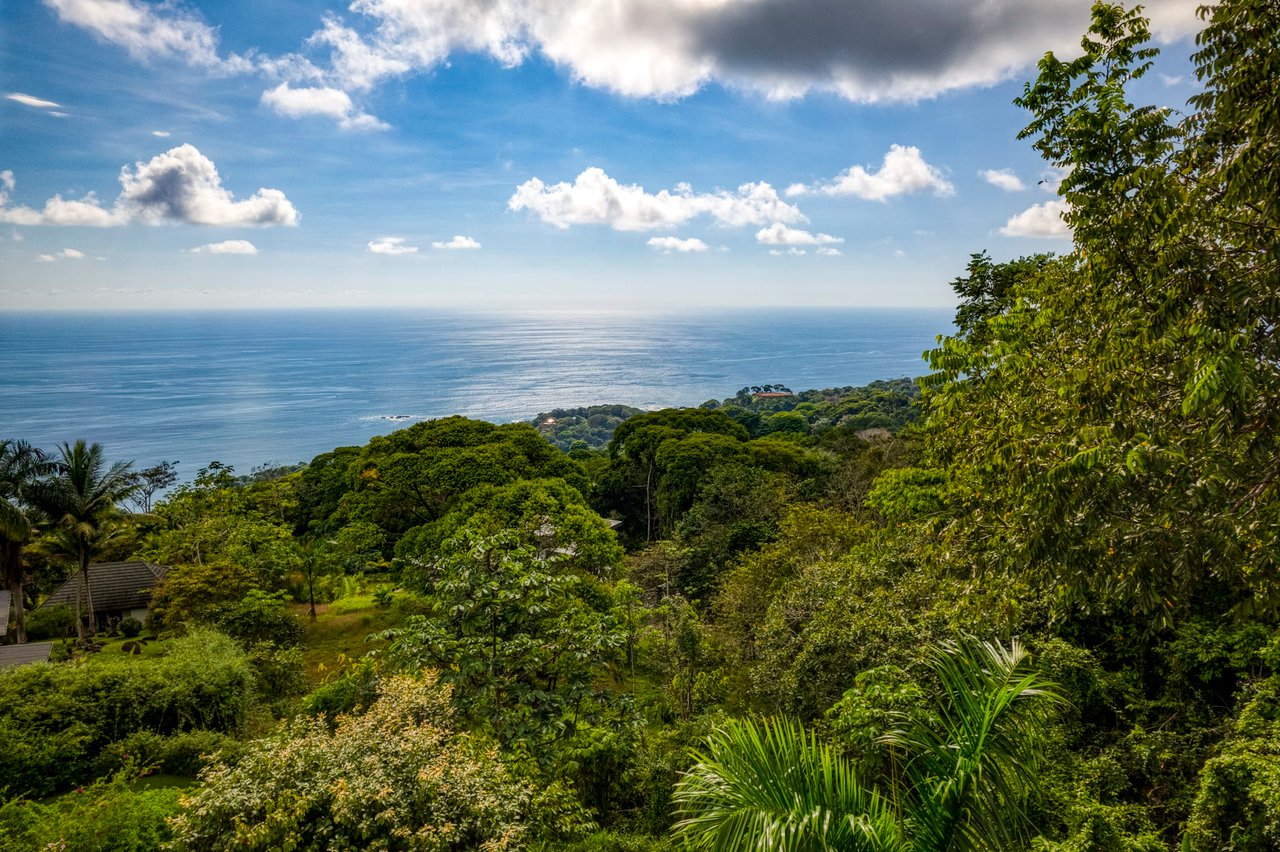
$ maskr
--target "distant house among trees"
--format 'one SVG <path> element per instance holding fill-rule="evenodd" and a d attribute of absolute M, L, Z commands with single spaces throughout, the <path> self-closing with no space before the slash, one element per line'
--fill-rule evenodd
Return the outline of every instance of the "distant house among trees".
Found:
<path fill-rule="evenodd" d="M 763 399 L 774 399 L 789 398 L 795 395 L 791 392 L 759 392 L 752 394 L 753 398 L 758 400 Z"/>
<path fill-rule="evenodd" d="M 132 618 L 143 621 L 147 618 L 153 590 L 165 576 L 169 569 L 145 561 L 136 560 L 119 562 L 89 564 L 89 586 L 95 624 L 103 627 L 112 619 Z M 81 581 L 78 570 L 44 601 L 38 610 L 65 604 L 75 609 L 78 589 Z"/>

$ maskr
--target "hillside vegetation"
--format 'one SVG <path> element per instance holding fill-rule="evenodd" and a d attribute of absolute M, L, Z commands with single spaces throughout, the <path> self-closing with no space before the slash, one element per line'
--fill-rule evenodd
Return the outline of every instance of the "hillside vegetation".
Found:
<path fill-rule="evenodd" d="M 120 849 L 673 850 L 963 850 L 1261 852 L 1280 847 L 1280 107 L 1280 8 L 1271 0 L 1228 0 L 1208 10 L 1196 60 L 1201 89 L 1183 113 L 1129 102 L 1152 54 L 1141 15 L 1099 3 L 1078 59 L 1045 58 L 1018 102 L 1031 116 L 1024 135 L 1058 171 L 1073 251 L 998 262 L 980 251 L 956 279 L 956 330 L 928 354 L 928 377 L 775 397 L 747 388 L 727 400 L 645 413 L 619 407 L 560 410 L 507 426 L 447 417 L 319 455 L 302 469 L 243 478 L 216 462 L 139 515 L 114 508 L 139 494 L 147 477 L 98 463 L 87 483 L 113 482 L 102 502 L 63 512 L 96 445 L 45 456 L 13 441 L 3 444 L 6 577 L 38 593 L 83 560 L 133 555 L 172 567 L 155 597 L 146 655 L 67 640 L 69 661 L 0 672 L 0 846 L 96 850 L 107 832 Z"/>

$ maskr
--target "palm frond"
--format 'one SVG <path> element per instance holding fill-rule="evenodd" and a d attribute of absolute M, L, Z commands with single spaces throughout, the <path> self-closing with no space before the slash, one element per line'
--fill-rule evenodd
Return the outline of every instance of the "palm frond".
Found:
<path fill-rule="evenodd" d="M 906 849 L 896 820 L 883 796 L 859 782 L 854 766 L 798 723 L 781 719 L 759 721 L 734 719 L 713 733 L 704 752 L 695 754 L 697 763 L 680 781 L 674 795 L 680 818 L 674 830 L 691 848 L 713 852 L 820 852 Z"/>
<path fill-rule="evenodd" d="M 931 663 L 941 686 L 937 726 L 906 725 L 880 738 L 909 755 L 897 795 L 912 804 L 913 833 L 925 841 L 926 848 L 957 850 L 1023 847 L 1031 824 L 1024 807 L 1036 788 L 1039 733 L 1045 704 L 1062 700 L 1053 684 L 1040 677 L 1030 665 L 1029 654 L 1015 638 L 1007 648 L 997 642 L 946 643 L 933 652 Z"/>

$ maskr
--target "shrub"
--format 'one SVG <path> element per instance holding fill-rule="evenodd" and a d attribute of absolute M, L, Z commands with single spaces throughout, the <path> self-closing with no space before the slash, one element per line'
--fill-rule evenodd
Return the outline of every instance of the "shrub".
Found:
<path fill-rule="evenodd" d="M 130 617 L 123 618 L 119 625 L 120 632 L 127 638 L 133 638 L 139 636 L 143 628 L 143 623 L 137 619 Z"/>
<path fill-rule="evenodd" d="M 163 656 L 101 655 L 66 665 L 26 666 L 0 672 L 0 775 L 12 795 L 44 796 L 83 779 L 92 761 L 110 744 L 141 730 L 164 734 L 203 729 L 228 733 L 241 732 L 255 692 L 255 676 L 246 656 L 231 637 L 203 629 L 169 642 Z"/>
<path fill-rule="evenodd" d="M 332 730 L 324 719 L 303 717 L 284 725 L 276 735 L 251 743 L 235 766 L 221 761 L 201 773 L 202 787 L 184 802 L 184 812 L 172 821 L 175 849 L 366 849 L 417 848 L 441 851 L 522 849 L 528 836 L 527 820 L 534 806 L 549 807 L 549 802 L 513 776 L 492 749 L 469 735 L 454 733 L 450 691 L 430 675 L 418 680 L 404 676 L 383 681 L 376 701 L 364 714 L 339 716 Z"/>
<path fill-rule="evenodd" d="M 292 647 L 298 645 L 303 637 L 303 628 L 298 619 L 287 611 L 283 592 L 269 594 L 259 589 L 252 589 L 240 601 L 223 606 L 218 611 L 215 622 L 219 628 L 248 647 L 261 642 L 270 642 L 282 647 Z"/>
<path fill-rule="evenodd" d="M 35 610 L 27 614 L 27 636 L 30 641 L 38 641 L 64 638 L 73 635 L 75 631 L 75 616 L 73 608 L 67 605 L 56 605 Z"/>
<path fill-rule="evenodd" d="M 70 852 L 147 852 L 160 848 L 171 836 L 166 820 L 178 810 L 180 791 L 174 788 L 136 789 L 130 783 L 137 780 L 136 767 L 130 765 L 111 778 L 66 795 L 48 805 L 20 799 L 11 800 L 0 806 L 0 847 L 13 852 L 44 852 L 49 849 Z"/>
<path fill-rule="evenodd" d="M 102 776 L 113 775 L 133 763 L 164 774 L 195 778 L 214 755 L 221 755 L 224 759 L 233 760 L 242 750 L 241 742 L 223 733 L 206 730 L 192 730 L 164 736 L 151 731 L 138 731 L 104 749 L 94 763 L 95 774 Z"/>

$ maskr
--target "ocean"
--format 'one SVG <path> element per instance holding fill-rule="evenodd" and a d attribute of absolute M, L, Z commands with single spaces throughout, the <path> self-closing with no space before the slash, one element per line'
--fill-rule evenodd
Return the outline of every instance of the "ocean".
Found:
<path fill-rule="evenodd" d="M 22 438 L 46 450 L 79 438 L 103 444 L 108 458 L 147 466 L 162 460 L 177 460 L 182 481 L 213 459 L 233 466 L 242 474 L 259 465 L 293 464 L 338 446 L 356 445 L 420 419 L 458 414 L 498 422 L 525 420 L 552 408 L 617 402 L 643 408 L 692 405 L 733 395 L 741 386 L 782 383 L 795 390 L 864 384 L 875 379 L 922 375 L 927 369 L 920 355 L 952 328 L 950 309 L 786 309 L 654 313 L 560 312 L 468 313 L 413 309 L 103 313 L 0 313 L 0 437 Z"/>

